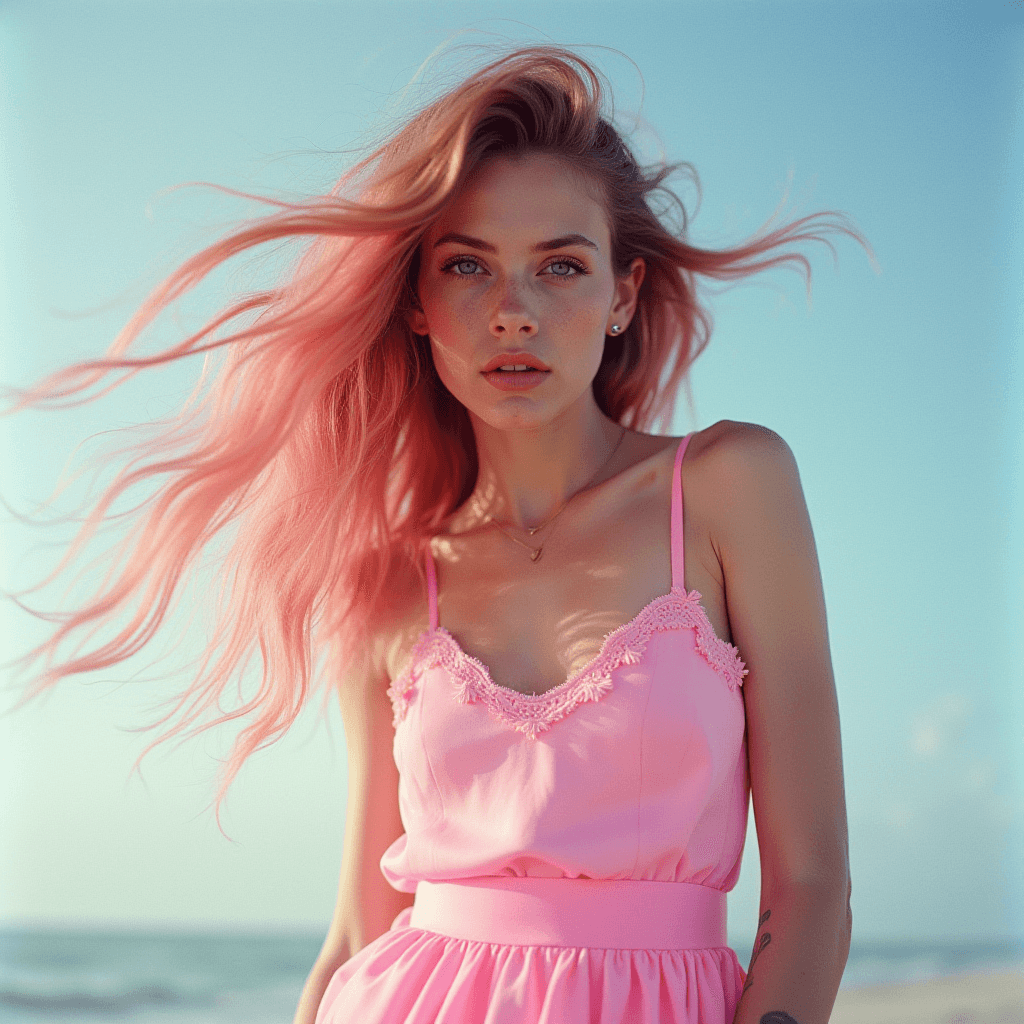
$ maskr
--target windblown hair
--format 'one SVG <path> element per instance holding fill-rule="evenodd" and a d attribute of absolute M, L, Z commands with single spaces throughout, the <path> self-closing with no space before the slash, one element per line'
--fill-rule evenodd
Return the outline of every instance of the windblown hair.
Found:
<path fill-rule="evenodd" d="M 101 359 L 74 364 L 21 394 L 17 406 L 66 407 L 92 399 L 74 397 L 121 370 L 100 395 L 147 367 L 218 349 L 222 362 L 162 435 L 137 449 L 94 505 L 53 579 L 110 515 L 111 505 L 130 488 L 160 482 L 133 511 L 134 523 L 116 549 L 120 566 L 77 611 L 41 616 L 60 623 L 23 661 L 44 660 L 26 700 L 67 676 L 110 668 L 140 651 L 155 636 L 211 541 L 223 543 L 218 609 L 212 637 L 194 681 L 150 729 L 181 716 L 140 754 L 200 720 L 257 653 L 262 666 L 258 692 L 242 705 L 192 729 L 186 737 L 235 718 L 247 718 L 221 773 L 216 811 L 246 758 L 280 738 L 296 719 L 314 686 L 326 679 L 325 702 L 342 673 L 356 679 L 372 645 L 375 624 L 388 621 L 398 574 L 422 573 L 423 545 L 475 488 L 478 464 L 469 415 L 439 381 L 427 338 L 413 334 L 404 316 L 415 302 L 419 242 L 476 168 L 490 157 L 538 152 L 555 155 L 596 185 L 609 220 L 614 271 L 622 275 L 638 255 L 647 263 L 635 316 L 623 334 L 608 338 L 592 392 L 603 414 L 632 430 L 667 429 L 680 385 L 711 336 L 712 318 L 697 299 L 697 278 L 738 279 L 787 261 L 802 264 L 810 289 L 810 266 L 804 255 L 777 251 L 787 243 L 822 239 L 809 228 L 842 232 L 867 245 L 842 214 L 827 211 L 760 234 L 733 249 L 707 250 L 687 244 L 687 211 L 663 181 L 686 163 L 641 168 L 604 110 L 608 91 L 591 65 L 571 51 L 553 46 L 533 46 L 504 53 L 418 112 L 326 193 L 298 203 L 249 195 L 278 209 L 191 256 L 150 295 Z M 283 281 L 271 289 L 242 296 L 187 339 L 149 358 L 128 354 L 139 335 L 165 309 L 231 257 L 269 242 L 309 239 Z M 132 617 L 110 640 L 58 659 L 57 647 L 109 625 L 119 612 Z M 672 230 L 654 208 L 656 198 L 679 204 L 683 230 Z"/>

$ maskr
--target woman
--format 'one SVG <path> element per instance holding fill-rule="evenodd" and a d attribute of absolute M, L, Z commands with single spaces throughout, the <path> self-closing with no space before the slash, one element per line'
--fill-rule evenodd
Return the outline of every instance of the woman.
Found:
<path fill-rule="evenodd" d="M 774 252 L 785 242 L 814 238 L 803 219 L 729 251 L 693 248 L 651 208 L 672 168 L 641 169 L 602 111 L 601 79 L 583 59 L 558 47 L 530 47 L 501 56 L 416 115 L 324 197 L 283 208 L 188 260 L 145 305 L 104 360 L 72 367 L 23 399 L 38 404 L 78 394 L 109 372 L 226 348 L 220 373 L 174 429 L 124 470 L 94 510 L 88 532 L 128 486 L 164 475 L 123 549 L 130 558 L 93 602 L 68 617 L 38 655 L 130 605 L 136 616 L 113 640 L 42 672 L 36 693 L 63 676 L 112 665 L 135 653 L 159 627 L 195 557 L 229 527 L 220 620 L 202 673 L 158 725 L 189 706 L 167 736 L 196 721 L 258 646 L 264 674 L 258 695 L 215 722 L 255 714 L 233 749 L 216 805 L 248 755 L 289 728 L 318 680 L 341 701 L 349 758 L 349 797 L 339 893 L 333 921 L 294 1018 L 297 1024 L 452 1021 L 826 1024 L 849 951 L 850 884 L 838 714 L 815 545 L 792 452 L 774 431 L 728 420 L 680 438 L 645 431 L 670 421 L 677 387 L 709 338 L 711 320 L 696 298 L 697 275 L 735 279 L 804 256 Z M 131 359 L 125 352 L 155 314 L 231 255 L 269 240 L 313 235 L 313 243 L 280 287 L 243 298 L 202 331 L 157 357 Z M 760 925 L 748 972 L 725 942 L 726 897 L 738 876 L 752 792 L 763 874 Z M 212 341 L 222 326 L 255 310 L 252 324 Z"/>

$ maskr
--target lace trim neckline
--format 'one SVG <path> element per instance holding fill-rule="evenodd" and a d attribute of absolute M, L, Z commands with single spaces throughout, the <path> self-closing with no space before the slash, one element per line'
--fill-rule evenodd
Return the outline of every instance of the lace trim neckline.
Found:
<path fill-rule="evenodd" d="M 696 647 L 711 667 L 720 674 L 734 692 L 740 687 L 747 670 L 737 648 L 717 636 L 700 601 L 701 593 L 674 587 L 668 593 L 651 600 L 634 618 L 606 634 L 597 656 L 560 684 L 540 694 L 525 694 L 494 682 L 486 664 L 463 650 L 458 642 L 442 625 L 424 630 L 413 648 L 410 661 L 387 691 L 394 707 L 394 727 L 404 718 L 412 698 L 412 688 L 423 672 L 438 666 L 448 669 L 455 683 L 455 697 L 461 703 L 482 702 L 497 719 L 533 738 L 585 701 L 596 701 L 612 688 L 612 672 L 622 665 L 639 663 L 654 632 L 690 627 L 695 629 Z"/>

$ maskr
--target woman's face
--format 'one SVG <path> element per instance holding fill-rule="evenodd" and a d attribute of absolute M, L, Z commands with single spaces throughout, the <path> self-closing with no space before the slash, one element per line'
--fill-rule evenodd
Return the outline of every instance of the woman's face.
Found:
<path fill-rule="evenodd" d="M 431 227 L 421 243 L 417 291 L 422 309 L 410 312 L 409 323 L 415 333 L 429 335 L 435 366 L 444 385 L 473 414 L 497 429 L 543 425 L 588 394 L 602 358 L 605 340 L 613 322 L 624 330 L 632 316 L 644 270 L 643 259 L 635 259 L 628 276 L 618 280 L 612 271 L 609 229 L 603 207 L 595 195 L 554 156 L 532 154 L 518 159 L 494 158 L 477 168 L 460 195 Z M 480 372 L 495 355 L 519 351 L 537 356 L 551 370 L 530 390 L 502 391 Z"/>

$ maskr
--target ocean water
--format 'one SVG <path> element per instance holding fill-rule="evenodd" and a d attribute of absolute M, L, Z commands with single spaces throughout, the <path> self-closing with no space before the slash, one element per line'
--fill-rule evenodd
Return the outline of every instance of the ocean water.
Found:
<path fill-rule="evenodd" d="M 98 1024 L 291 1024 L 304 982 L 321 946 L 323 935 L 253 935 L 128 932 L 66 932 L 0 929 L 0 1024 L 47 1024 L 51 1022 L 78 1021 Z M 1013 942 L 968 943 L 858 942 L 855 937 L 841 987 L 848 988 L 884 982 L 924 980 L 941 975 L 1007 969 L 1024 961 L 1024 946 Z M 731 943 L 746 968 L 753 940 Z"/>

